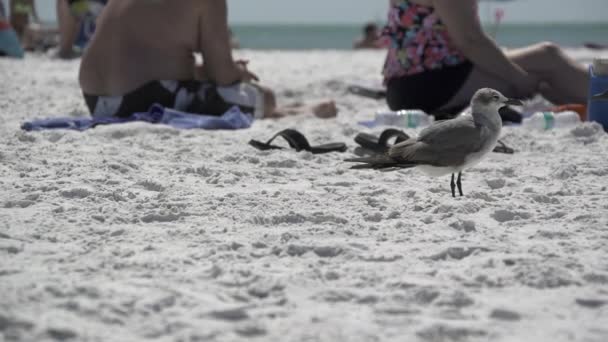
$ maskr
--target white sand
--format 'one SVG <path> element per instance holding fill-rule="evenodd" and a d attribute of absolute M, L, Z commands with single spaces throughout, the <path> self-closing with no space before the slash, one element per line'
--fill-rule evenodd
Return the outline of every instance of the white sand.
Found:
<path fill-rule="evenodd" d="M 341 111 L 338 119 L 324 121 L 308 115 L 277 121 L 258 121 L 249 131 L 179 131 L 168 127 L 137 124 L 99 128 L 83 133 L 63 131 L 25 133 L 18 130 L 22 120 L 86 112 L 76 81 L 78 62 L 53 61 L 31 55 L 24 61 L 0 61 L 0 340 L 34 341 L 71 339 L 81 341 L 250 341 L 490 341 L 608 341 L 608 136 L 591 124 L 542 134 L 506 127 L 503 139 L 519 151 L 513 156 L 494 154 L 463 176 L 465 197 L 451 198 L 448 177 L 432 179 L 415 170 L 386 173 L 352 171 L 340 160 L 353 155 L 355 133 L 365 130 L 355 122 L 368 118 L 384 103 L 345 94 L 345 84 L 357 78 L 378 79 L 383 55 L 371 52 L 244 52 L 238 55 L 252 59 L 251 67 L 286 101 L 336 98 Z M 316 156 L 291 150 L 260 152 L 247 145 L 249 138 L 266 139 L 278 130 L 291 127 L 301 130 L 314 143 L 342 141 L 349 145 L 349 152 Z M 594 55 L 586 50 L 569 51 L 586 62 Z"/>

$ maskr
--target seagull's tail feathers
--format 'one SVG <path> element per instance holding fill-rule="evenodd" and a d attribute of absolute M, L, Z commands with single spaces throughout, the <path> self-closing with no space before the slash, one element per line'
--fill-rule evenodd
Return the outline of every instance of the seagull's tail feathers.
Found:
<path fill-rule="evenodd" d="M 369 157 L 357 158 L 345 159 L 344 162 L 349 162 L 360 163 L 359 165 L 355 165 L 350 168 L 353 169 L 387 169 L 410 168 L 416 166 L 416 164 L 402 163 L 386 155 L 378 155 Z"/>

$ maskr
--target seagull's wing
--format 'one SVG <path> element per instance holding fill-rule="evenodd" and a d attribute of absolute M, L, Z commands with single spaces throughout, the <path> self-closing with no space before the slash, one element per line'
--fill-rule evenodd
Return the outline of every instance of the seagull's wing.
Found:
<path fill-rule="evenodd" d="M 469 146 L 475 142 L 479 141 L 478 136 L 480 131 L 472 116 L 463 116 L 454 119 L 442 121 L 428 127 L 421 132 L 418 137 L 418 141 L 432 145 L 449 146 L 457 146 L 464 145 Z"/>
<path fill-rule="evenodd" d="M 388 156 L 401 162 L 406 162 L 438 166 L 454 166 L 463 164 L 469 154 L 480 151 L 483 145 L 482 128 L 476 125 L 472 117 L 468 116 L 458 118 L 437 123 L 429 127 L 422 131 L 416 140 L 412 139 L 393 146 L 388 152 Z"/>

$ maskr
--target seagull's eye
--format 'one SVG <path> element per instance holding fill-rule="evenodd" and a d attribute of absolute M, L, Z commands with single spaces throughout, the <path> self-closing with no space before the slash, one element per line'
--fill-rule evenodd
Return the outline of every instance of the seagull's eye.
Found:
<path fill-rule="evenodd" d="M 498 101 L 500 99 L 498 95 L 494 95 L 493 98 L 493 99 Z"/>

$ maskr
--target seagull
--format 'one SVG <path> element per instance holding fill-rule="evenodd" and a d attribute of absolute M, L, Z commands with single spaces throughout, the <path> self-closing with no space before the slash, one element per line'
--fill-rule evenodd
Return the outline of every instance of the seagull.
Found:
<path fill-rule="evenodd" d="M 475 165 L 494 149 L 500 135 L 502 124 L 499 109 L 507 105 L 524 105 L 521 101 L 514 99 L 509 99 L 496 90 L 488 88 L 484 88 L 477 91 L 471 99 L 471 114 L 458 117 L 454 119 L 437 122 L 423 130 L 418 136 L 392 146 L 385 154 L 376 156 L 362 158 L 346 159 L 346 162 L 362 163 L 351 168 L 354 169 L 372 169 L 393 170 L 417 167 L 430 176 L 437 177 L 452 174 L 451 183 L 452 196 L 456 197 L 455 190 L 457 184 L 459 193 L 463 197 L 461 179 L 462 171 Z M 454 182 L 456 172 L 458 175 L 456 183 Z"/>

